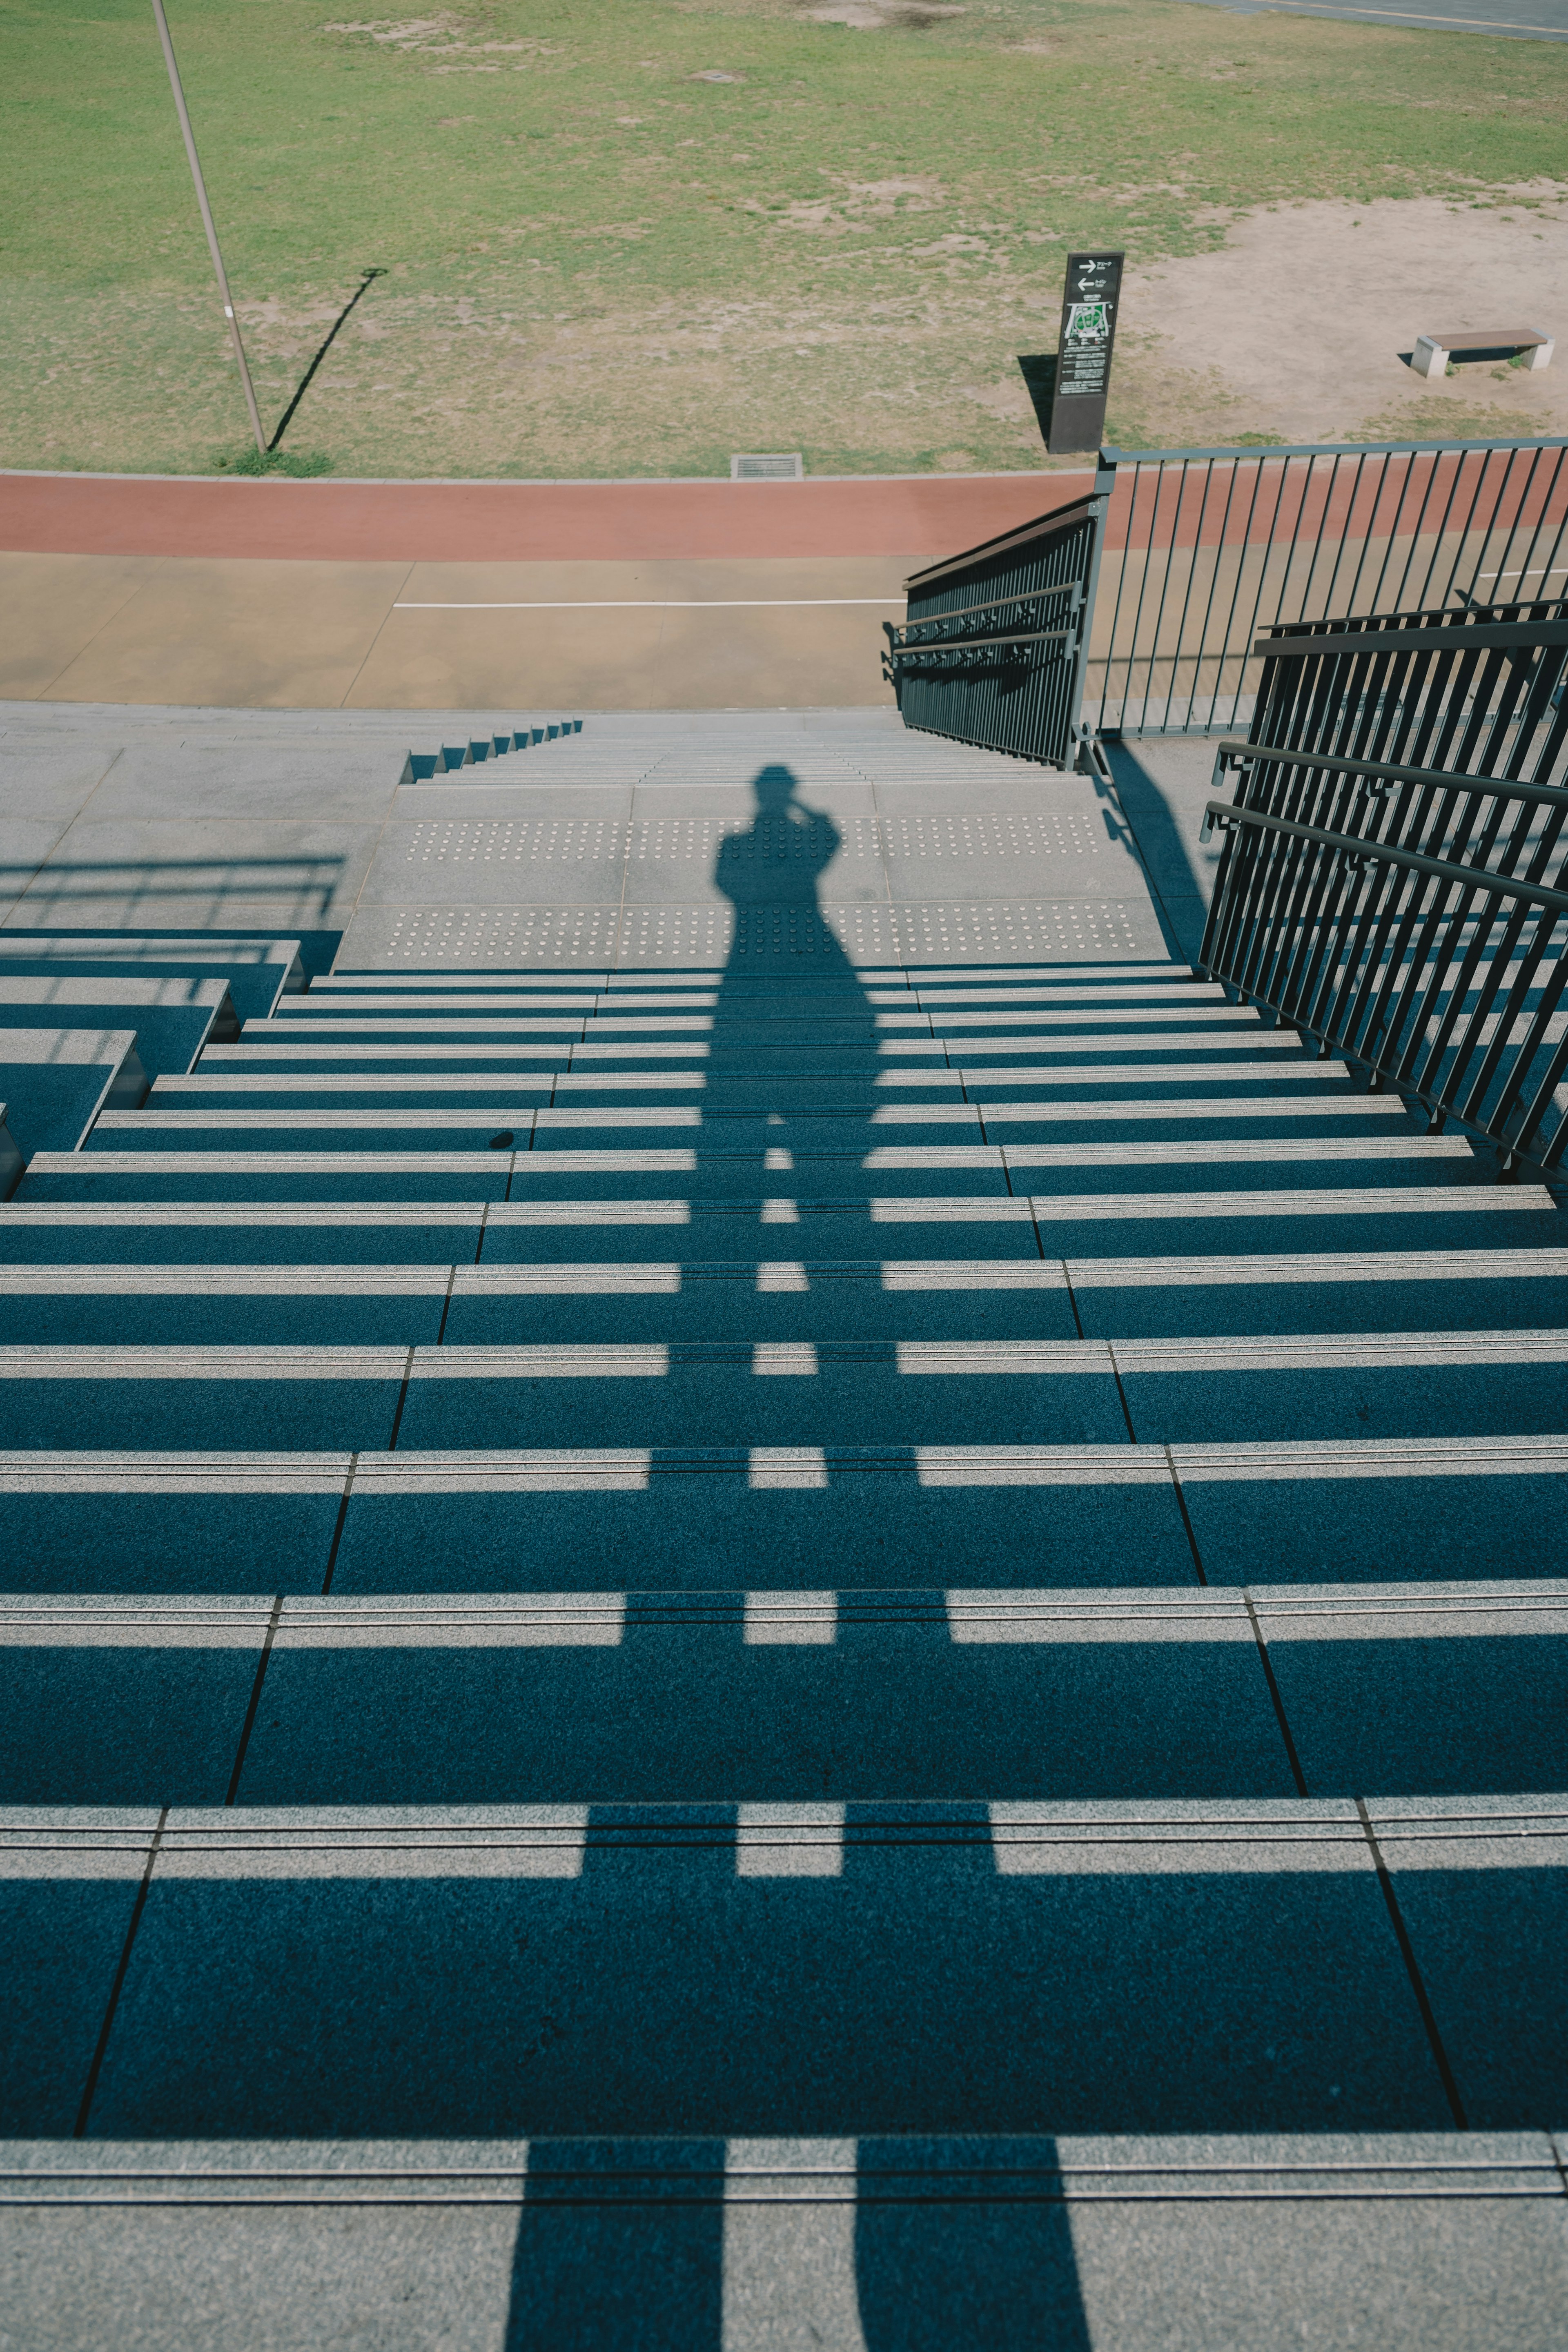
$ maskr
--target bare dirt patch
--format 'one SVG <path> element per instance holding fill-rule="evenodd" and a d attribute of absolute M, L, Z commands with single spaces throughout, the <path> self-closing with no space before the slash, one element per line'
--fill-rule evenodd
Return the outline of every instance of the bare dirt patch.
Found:
<path fill-rule="evenodd" d="M 1415 198 L 1355 203 L 1321 201 L 1256 212 L 1230 223 L 1223 248 L 1130 270 L 1122 313 L 1133 339 L 1120 394 L 1128 422 L 1147 420 L 1164 440 L 1185 415 L 1196 430 L 1229 420 L 1224 438 L 1252 431 L 1288 441 L 1568 433 L 1568 204 L 1560 186 L 1540 184 L 1489 193 L 1487 200 Z M 1562 337 L 1563 348 L 1546 371 L 1468 363 L 1447 381 L 1429 382 L 1401 361 L 1423 331 L 1521 325 Z"/>

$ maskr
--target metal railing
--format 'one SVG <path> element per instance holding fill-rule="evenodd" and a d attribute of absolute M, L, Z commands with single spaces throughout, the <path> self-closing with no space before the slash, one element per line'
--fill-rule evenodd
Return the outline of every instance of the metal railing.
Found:
<path fill-rule="evenodd" d="M 905 625 L 884 625 L 889 642 L 882 664 L 907 726 L 1065 768 L 1076 763 L 1080 738 L 1084 630 L 1093 607 L 1108 475 L 1091 496 L 930 568 L 908 580 Z"/>
<path fill-rule="evenodd" d="M 1254 645 L 1261 630 L 1310 619 L 1426 611 L 1507 595 L 1562 593 L 1568 582 L 1568 440 L 1441 442 L 1101 453 L 1098 488 L 1110 488 L 1098 602 L 1088 656 L 1082 719 L 1108 734 L 1201 733 L 1244 728 L 1251 719 L 1262 669 Z"/>
<path fill-rule="evenodd" d="M 1253 648 L 1260 669 L 1250 740 L 1220 744 L 1215 779 L 1240 771 L 1234 801 L 1210 800 L 1203 829 L 1226 835 L 1199 968 L 1389 1087 L 1426 1106 L 1433 1133 L 1451 1119 L 1498 1145 L 1505 1174 L 1522 1162 L 1551 1172 L 1568 1144 L 1568 1011 L 1562 1009 L 1568 975 L 1568 598 L 1313 621 L 1273 627 Z"/>

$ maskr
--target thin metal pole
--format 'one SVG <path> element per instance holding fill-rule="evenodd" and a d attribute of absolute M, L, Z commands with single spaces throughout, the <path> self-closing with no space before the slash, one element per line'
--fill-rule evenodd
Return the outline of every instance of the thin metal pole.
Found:
<path fill-rule="evenodd" d="M 152 0 L 153 10 L 208 246 L 237 361 L 247 409 L 258 453 L 266 457 L 267 446 L 238 325 L 230 295 L 217 236 L 205 189 L 163 1 Z"/>

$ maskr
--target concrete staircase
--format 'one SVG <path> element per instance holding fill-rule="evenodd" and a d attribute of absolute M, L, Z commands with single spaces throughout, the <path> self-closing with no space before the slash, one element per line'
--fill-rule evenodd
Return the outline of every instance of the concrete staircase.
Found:
<path fill-rule="evenodd" d="M 1559 1526 L 1568 1469 L 1568 1237 L 1547 1192 L 1516 1182 L 1157 956 L 852 964 L 820 919 L 806 817 L 775 809 L 717 853 L 737 928 L 721 968 L 353 969 L 353 952 L 64 1151 L 37 1152 L 1 1218 L 0 1506 L 12 1595 L 0 1605 L 0 1789 L 9 2027 L 0 2213 L 17 2344 L 785 2347 L 1552 2344 L 1563 2308 L 1568 1611 Z M 997 761 L 991 805 L 1029 809 L 1039 781 Z"/>

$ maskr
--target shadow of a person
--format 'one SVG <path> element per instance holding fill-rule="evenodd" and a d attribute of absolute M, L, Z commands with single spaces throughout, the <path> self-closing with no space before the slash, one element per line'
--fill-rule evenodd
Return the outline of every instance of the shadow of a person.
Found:
<path fill-rule="evenodd" d="M 801 1202 L 813 1199 L 837 1213 L 820 1218 L 828 1255 L 870 1256 L 868 1156 L 878 1069 L 876 1019 L 864 987 L 818 903 L 819 881 L 843 844 L 832 817 L 801 806 L 796 777 L 786 765 L 769 764 L 752 780 L 758 812 L 750 826 L 723 838 L 713 879 L 734 908 L 733 936 L 714 1005 L 692 1216 L 721 1199 L 728 1202 L 728 1244 L 700 1253 L 734 1259 L 753 1244 L 759 1261 L 811 1255 L 798 1231 Z M 744 1209 L 762 1225 L 795 1223 L 797 1235 L 759 1234 Z M 846 1227 L 847 1217 L 868 1229 L 857 1238 Z"/>

